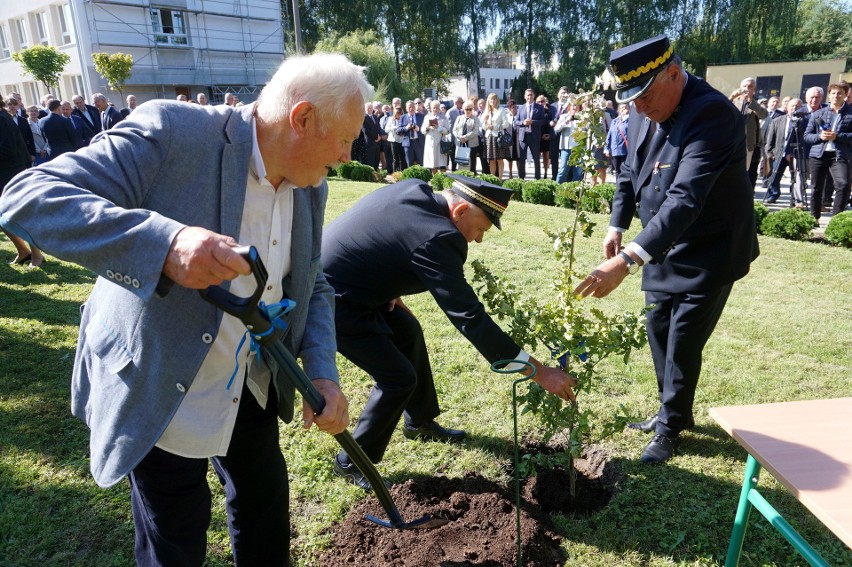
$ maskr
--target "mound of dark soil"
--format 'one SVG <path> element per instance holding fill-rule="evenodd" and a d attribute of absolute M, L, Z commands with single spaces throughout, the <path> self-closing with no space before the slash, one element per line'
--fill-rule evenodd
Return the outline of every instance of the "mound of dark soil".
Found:
<path fill-rule="evenodd" d="M 412 521 L 426 514 L 451 520 L 447 525 L 427 530 L 399 530 L 380 527 L 364 518 L 368 513 L 383 519 L 388 517 L 375 498 L 366 498 L 354 506 L 348 517 L 332 529 L 332 545 L 317 564 L 337 567 L 511 567 L 517 564 L 516 522 L 514 481 L 501 485 L 471 472 L 460 478 L 437 477 L 412 479 L 392 487 L 390 492 L 405 521 Z M 523 483 L 521 503 L 521 543 L 524 567 L 549 567 L 564 564 L 559 537 L 553 530 L 549 517 L 550 512 L 586 516 L 605 505 L 611 497 L 615 478 L 604 452 L 595 451 L 578 463 L 578 498 L 573 502 L 568 495 L 568 472 L 563 470 L 545 471 Z"/>

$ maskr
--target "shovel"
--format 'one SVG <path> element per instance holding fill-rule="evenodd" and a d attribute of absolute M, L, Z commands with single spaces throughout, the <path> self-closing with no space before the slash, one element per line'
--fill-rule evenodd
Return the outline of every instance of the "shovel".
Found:
<path fill-rule="evenodd" d="M 311 407 L 316 415 L 320 415 L 325 407 L 325 400 L 281 341 L 287 325 L 276 325 L 270 321 L 264 309 L 258 305 L 268 278 L 268 274 L 255 248 L 251 246 L 234 248 L 250 264 L 257 286 L 251 297 L 241 298 L 218 286 L 212 286 L 200 291 L 201 297 L 223 311 L 239 319 L 246 327 L 254 340 L 262 347 L 263 351 L 275 360 L 280 369 Z M 399 529 L 430 529 L 445 525 L 449 520 L 426 515 L 409 523 L 404 522 L 379 472 L 349 432 L 345 430 L 333 437 L 346 452 L 350 459 L 368 480 L 375 494 L 388 516 L 388 521 L 367 514 L 367 519 L 381 526 Z"/>

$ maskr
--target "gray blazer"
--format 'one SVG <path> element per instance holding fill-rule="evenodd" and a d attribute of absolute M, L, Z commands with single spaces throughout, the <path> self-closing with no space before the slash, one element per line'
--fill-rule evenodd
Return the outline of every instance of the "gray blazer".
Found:
<path fill-rule="evenodd" d="M 252 145 L 251 115 L 253 104 L 238 109 L 160 101 L 143 104 L 116 127 L 95 137 L 91 145 L 21 174 L 10 183 L 0 199 L 0 225 L 50 253 L 89 268 L 100 276 L 82 311 L 81 328 L 72 380 L 72 412 L 90 427 L 91 469 L 97 484 L 111 486 L 130 472 L 153 447 L 178 409 L 218 331 L 222 313 L 202 300 L 197 291 L 161 282 L 161 270 L 174 236 L 185 226 L 201 226 L 236 239 L 239 233 Z M 338 380 L 335 362 L 336 345 L 333 318 L 333 291 L 324 278 L 320 262 L 321 234 L 328 186 L 295 190 L 292 236 L 292 270 L 282 283 L 285 294 L 298 305 L 287 317 L 290 330 L 286 340 L 289 350 L 300 357 L 309 377 Z M 285 381 L 274 375 L 281 419 L 289 422 L 293 414 L 293 388 Z"/>

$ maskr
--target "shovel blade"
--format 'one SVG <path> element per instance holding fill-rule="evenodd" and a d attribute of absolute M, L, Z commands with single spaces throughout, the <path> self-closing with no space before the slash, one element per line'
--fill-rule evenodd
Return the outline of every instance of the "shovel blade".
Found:
<path fill-rule="evenodd" d="M 447 524 L 450 520 L 442 518 L 433 518 L 429 515 L 425 515 L 421 518 L 407 523 L 397 523 L 395 524 L 389 521 L 380 519 L 371 515 L 365 515 L 366 519 L 378 525 L 385 527 L 397 529 L 432 529 L 440 527 Z"/>

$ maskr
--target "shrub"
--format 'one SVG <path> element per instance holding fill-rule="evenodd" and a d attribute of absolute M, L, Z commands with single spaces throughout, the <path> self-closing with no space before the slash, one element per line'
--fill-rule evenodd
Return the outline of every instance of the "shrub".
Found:
<path fill-rule="evenodd" d="M 570 209 L 574 209 L 576 205 L 581 181 L 572 181 L 560 184 L 557 189 L 555 195 L 555 204 L 558 206 Z"/>
<path fill-rule="evenodd" d="M 758 234 L 763 234 L 762 229 L 762 225 L 763 221 L 769 214 L 769 209 L 764 203 L 759 201 L 755 201 L 754 204 L 755 221 L 757 229 Z"/>
<path fill-rule="evenodd" d="M 382 183 L 386 182 L 386 178 L 388 177 L 388 171 L 382 168 L 378 168 L 380 169 L 374 171 L 374 177 L 376 181 Z"/>
<path fill-rule="evenodd" d="M 418 165 L 414 165 L 407 168 L 402 172 L 401 179 L 407 179 L 416 178 L 421 180 L 425 182 L 429 182 L 432 178 L 432 175 L 429 169 Z"/>
<path fill-rule="evenodd" d="M 826 239 L 833 244 L 849 248 L 852 248 L 852 211 L 846 211 L 833 216 L 826 227 L 825 234 Z"/>
<path fill-rule="evenodd" d="M 395 171 L 389 175 L 392 177 L 394 183 L 399 183 L 402 179 L 403 172 L 401 171 Z"/>
<path fill-rule="evenodd" d="M 522 189 L 524 185 L 524 181 L 518 178 L 513 178 L 507 180 L 503 182 L 503 187 L 514 190 L 514 200 L 519 201 L 523 200 Z"/>
<path fill-rule="evenodd" d="M 523 201 L 528 203 L 548 205 L 554 205 L 555 193 L 556 186 L 555 182 L 546 180 L 525 181 L 522 191 Z"/>
<path fill-rule="evenodd" d="M 355 162 L 351 162 L 352 167 L 348 178 L 354 181 L 371 182 L 375 182 L 375 171 L 371 166 Z"/>
<path fill-rule="evenodd" d="M 351 173 L 355 166 L 360 162 L 355 161 L 351 161 L 348 163 L 342 163 L 338 168 L 337 172 L 338 176 L 344 179 L 351 179 Z"/>
<path fill-rule="evenodd" d="M 502 182 L 497 176 L 489 174 L 481 174 L 476 176 L 483 181 L 489 183 L 500 186 L 504 185 Z"/>
<path fill-rule="evenodd" d="M 463 169 L 456 171 L 455 174 L 470 177 L 477 177 L 477 175 L 468 169 Z"/>
<path fill-rule="evenodd" d="M 789 208 L 770 214 L 762 221 L 761 226 L 762 233 L 769 236 L 794 240 L 802 240 L 806 238 L 810 235 L 812 229 L 819 225 L 811 214 L 800 209 L 793 208 Z"/>
<path fill-rule="evenodd" d="M 597 186 L 596 187 L 598 193 L 601 198 L 606 201 L 607 205 L 607 213 L 611 209 L 614 196 L 616 189 L 616 185 L 613 183 L 604 183 Z"/>
<path fill-rule="evenodd" d="M 453 181 L 453 179 L 448 176 L 444 173 L 439 172 L 432 177 L 431 182 L 434 191 L 441 191 L 451 186 Z"/>

